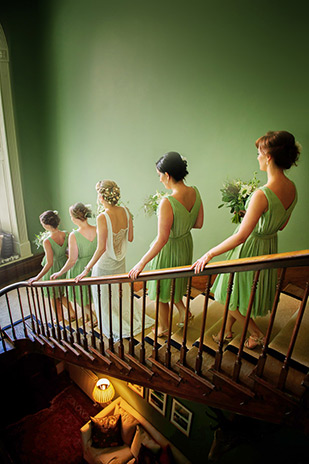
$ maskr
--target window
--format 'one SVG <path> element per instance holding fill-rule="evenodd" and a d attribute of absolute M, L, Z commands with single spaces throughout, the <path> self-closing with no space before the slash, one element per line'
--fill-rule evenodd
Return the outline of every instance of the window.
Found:
<path fill-rule="evenodd" d="M 18 157 L 13 110 L 11 92 L 9 69 L 9 57 L 8 48 L 3 30 L 0 24 L 0 235 L 6 239 L 11 238 L 12 243 L 11 258 L 0 258 L 0 265 L 14 259 L 22 259 L 32 255 L 31 250 L 30 243 L 28 239 L 21 185 L 21 181 Z M 0 254 L 2 250 L 1 245 Z"/>

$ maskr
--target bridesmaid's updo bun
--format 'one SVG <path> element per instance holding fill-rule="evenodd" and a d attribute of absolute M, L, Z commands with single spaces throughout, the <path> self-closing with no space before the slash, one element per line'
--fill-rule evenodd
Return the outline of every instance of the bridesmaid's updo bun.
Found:
<path fill-rule="evenodd" d="M 187 162 L 179 153 L 175 152 L 168 152 L 159 159 L 156 163 L 156 167 L 159 172 L 163 173 L 168 173 L 176 182 L 180 181 L 184 179 L 188 173 L 187 168 Z"/>
<path fill-rule="evenodd" d="M 52 227 L 56 229 L 59 226 L 60 222 L 60 218 L 57 211 L 47 210 L 40 215 L 39 218 L 42 224 L 51 226 Z"/>
<path fill-rule="evenodd" d="M 87 219 L 92 217 L 92 212 L 89 206 L 79 202 L 80 203 L 75 203 L 74 205 L 70 206 L 69 210 L 73 218 L 83 221 L 87 220 Z"/>
<path fill-rule="evenodd" d="M 273 159 L 277 167 L 285 170 L 290 169 L 292 165 L 297 165 L 298 160 L 301 148 L 300 144 L 296 142 L 294 136 L 290 133 L 286 131 L 269 131 L 263 136 L 258 139 L 255 144 L 258 149 L 265 154 L 269 154 Z"/>
<path fill-rule="evenodd" d="M 102 180 L 104 181 L 99 181 L 96 185 L 96 189 L 98 194 L 101 195 L 104 200 L 109 204 L 115 206 L 119 202 L 120 198 L 120 189 L 117 184 L 113 181 L 109 180 Z"/>

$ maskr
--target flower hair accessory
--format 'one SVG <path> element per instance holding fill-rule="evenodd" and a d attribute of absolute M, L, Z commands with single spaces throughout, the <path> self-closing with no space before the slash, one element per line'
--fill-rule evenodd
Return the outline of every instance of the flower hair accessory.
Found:
<path fill-rule="evenodd" d="M 101 195 L 106 202 L 111 205 L 115 205 L 119 202 L 120 196 L 120 189 L 116 183 L 112 181 L 102 181 L 97 183 L 97 192 Z"/>
<path fill-rule="evenodd" d="M 53 210 L 53 212 L 56 216 L 57 215 L 59 214 L 57 210 Z"/>

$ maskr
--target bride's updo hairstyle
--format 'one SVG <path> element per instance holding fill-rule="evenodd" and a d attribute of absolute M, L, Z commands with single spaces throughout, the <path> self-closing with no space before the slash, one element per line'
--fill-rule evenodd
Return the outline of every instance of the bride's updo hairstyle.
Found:
<path fill-rule="evenodd" d="M 156 166 L 157 170 L 161 173 L 168 173 L 176 182 L 180 181 L 184 179 L 188 173 L 187 168 L 187 162 L 179 153 L 175 152 L 169 152 L 164 155 L 156 162 Z"/>
<path fill-rule="evenodd" d="M 120 198 L 120 189 L 117 184 L 113 181 L 109 180 L 102 180 L 104 181 L 99 181 L 96 185 L 96 189 L 98 194 L 101 195 L 104 200 L 109 204 L 115 206 L 119 202 Z"/>
<path fill-rule="evenodd" d="M 83 222 L 92 217 L 92 212 L 89 206 L 85 205 L 84 204 L 79 202 L 80 203 L 75 203 L 74 205 L 70 206 L 69 210 L 72 216 L 73 217 Z"/>
<path fill-rule="evenodd" d="M 292 165 L 296 165 L 299 157 L 301 146 L 295 140 L 294 136 L 290 133 L 286 131 L 269 131 L 263 136 L 258 139 L 255 143 L 256 147 L 264 154 L 269 154 L 273 159 L 277 167 L 285 170 L 290 169 Z"/>
<path fill-rule="evenodd" d="M 51 226 L 52 227 L 56 229 L 59 226 L 60 222 L 60 218 L 57 211 L 47 210 L 40 215 L 39 218 L 42 224 Z"/>

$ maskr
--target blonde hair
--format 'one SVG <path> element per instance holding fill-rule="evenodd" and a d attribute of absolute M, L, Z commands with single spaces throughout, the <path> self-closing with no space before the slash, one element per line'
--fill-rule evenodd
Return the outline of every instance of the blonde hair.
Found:
<path fill-rule="evenodd" d="M 105 201 L 111 205 L 115 205 L 119 202 L 120 196 L 120 189 L 117 184 L 113 181 L 109 180 L 102 180 L 104 181 L 99 181 L 96 185 L 96 187 L 97 193 L 101 195 Z"/>
<path fill-rule="evenodd" d="M 83 221 L 87 220 L 87 218 L 91 218 L 92 216 L 92 212 L 89 206 L 90 205 L 83 205 L 85 204 L 78 202 L 80 203 L 75 203 L 74 205 L 70 206 L 69 210 L 72 216 L 76 219 Z"/>

